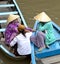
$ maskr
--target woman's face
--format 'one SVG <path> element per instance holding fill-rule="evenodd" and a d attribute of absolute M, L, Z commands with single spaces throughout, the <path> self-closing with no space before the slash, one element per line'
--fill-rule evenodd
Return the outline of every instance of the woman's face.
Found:
<path fill-rule="evenodd" d="M 18 22 L 18 19 L 15 19 L 14 22 Z"/>
<path fill-rule="evenodd" d="M 19 18 L 14 20 L 16 21 L 14 22 L 18 22 L 21 23 L 21 19 Z"/>
<path fill-rule="evenodd" d="M 45 24 L 48 22 L 39 22 Z"/>

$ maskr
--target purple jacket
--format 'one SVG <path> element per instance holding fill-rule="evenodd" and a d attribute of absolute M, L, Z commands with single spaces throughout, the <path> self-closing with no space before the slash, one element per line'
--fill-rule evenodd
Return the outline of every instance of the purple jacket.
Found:
<path fill-rule="evenodd" d="M 8 46 L 12 40 L 18 33 L 18 32 L 17 28 L 20 23 L 18 21 L 14 21 L 10 23 L 9 23 L 6 28 L 5 33 L 5 42 Z"/>

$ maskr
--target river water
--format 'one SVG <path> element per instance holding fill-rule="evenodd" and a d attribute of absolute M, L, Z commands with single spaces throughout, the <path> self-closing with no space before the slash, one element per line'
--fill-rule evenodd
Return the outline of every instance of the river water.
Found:
<path fill-rule="evenodd" d="M 47 14 L 52 20 L 53 21 L 58 25 L 60 26 L 60 0 L 16 0 L 18 5 L 19 5 L 19 7 L 25 19 L 27 24 L 28 24 L 29 27 L 33 28 L 35 22 L 34 17 L 35 16 L 40 13 L 44 11 L 44 12 L 48 13 Z M 29 64 L 29 61 L 31 60 L 27 60 L 27 59 L 23 61 L 21 60 L 13 60 L 4 55 L 4 54 L 3 52 L 2 54 L 0 50 L 0 57 L 2 63 L 1 64 L 4 62 L 6 64 Z M 27 63 L 27 61 L 28 61 L 28 62 Z"/>
<path fill-rule="evenodd" d="M 44 12 L 48 13 L 47 14 L 52 20 L 53 21 L 59 25 L 60 27 L 60 6 L 59 8 L 60 4 L 60 0 L 17 0 L 17 2 L 20 8 L 25 19 L 29 27 L 33 27 L 34 23 L 35 23 L 34 16 L 35 16 L 40 13 L 44 11 Z"/>

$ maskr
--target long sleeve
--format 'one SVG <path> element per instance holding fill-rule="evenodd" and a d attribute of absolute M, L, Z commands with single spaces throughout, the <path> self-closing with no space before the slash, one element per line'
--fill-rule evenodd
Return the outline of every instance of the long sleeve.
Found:
<path fill-rule="evenodd" d="M 41 31 L 48 30 L 52 24 L 51 23 L 51 22 L 47 23 L 45 25 L 41 26 L 40 25 L 40 29 Z"/>
<path fill-rule="evenodd" d="M 11 47 L 15 45 L 17 41 L 17 40 L 16 36 L 11 42 L 10 45 Z"/>
<path fill-rule="evenodd" d="M 17 27 L 13 25 L 11 25 L 10 28 L 13 32 L 14 31 L 18 33 Z"/>
<path fill-rule="evenodd" d="M 48 24 L 46 24 L 39 29 L 42 31 L 47 30 L 47 28 Z"/>

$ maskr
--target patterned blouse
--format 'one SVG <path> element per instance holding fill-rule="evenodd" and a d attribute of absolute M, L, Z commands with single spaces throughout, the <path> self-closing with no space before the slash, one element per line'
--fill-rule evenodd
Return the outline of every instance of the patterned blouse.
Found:
<path fill-rule="evenodd" d="M 20 23 L 16 20 L 15 20 L 11 22 L 7 25 L 5 32 L 5 42 L 8 46 L 10 43 L 13 39 L 18 33 L 18 32 L 17 28 Z"/>

